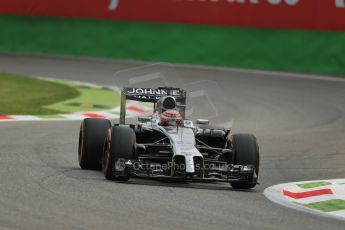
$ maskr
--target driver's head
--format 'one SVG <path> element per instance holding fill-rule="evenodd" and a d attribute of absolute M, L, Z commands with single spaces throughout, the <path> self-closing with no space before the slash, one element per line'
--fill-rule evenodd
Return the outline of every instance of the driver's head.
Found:
<path fill-rule="evenodd" d="M 165 110 L 160 116 L 161 121 L 160 124 L 164 126 L 174 126 L 182 121 L 182 117 L 180 113 L 176 110 Z"/>

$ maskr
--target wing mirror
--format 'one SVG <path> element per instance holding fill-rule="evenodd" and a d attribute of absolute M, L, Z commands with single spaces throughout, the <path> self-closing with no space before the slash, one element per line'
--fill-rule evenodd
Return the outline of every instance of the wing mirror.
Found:
<path fill-rule="evenodd" d="M 210 121 L 206 119 L 197 119 L 196 123 L 199 125 L 209 125 Z"/>
<path fill-rule="evenodd" d="M 229 163 L 233 164 L 234 162 L 234 156 L 235 156 L 232 150 L 230 149 L 223 149 L 222 152 L 222 154 L 220 154 L 226 158 L 224 159 L 228 159 L 229 161 Z"/>
<path fill-rule="evenodd" d="M 151 118 L 149 117 L 138 117 L 138 121 L 142 123 L 150 122 L 151 120 Z"/>
<path fill-rule="evenodd" d="M 141 144 L 137 144 L 136 147 L 136 152 L 138 155 L 143 154 L 145 153 L 146 149 L 145 145 Z"/>
<path fill-rule="evenodd" d="M 183 125 L 184 123 L 184 127 L 191 128 L 195 128 L 192 121 L 188 120 L 184 120 Z"/>

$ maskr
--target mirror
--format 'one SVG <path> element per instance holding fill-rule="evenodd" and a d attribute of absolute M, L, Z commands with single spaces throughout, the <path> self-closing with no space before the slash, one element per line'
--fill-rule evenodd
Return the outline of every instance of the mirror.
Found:
<path fill-rule="evenodd" d="M 188 120 L 184 120 L 183 123 L 184 127 L 193 128 L 195 128 L 192 121 Z"/>
<path fill-rule="evenodd" d="M 146 149 L 145 145 L 141 144 L 137 144 L 136 147 L 136 152 L 138 155 L 143 154 L 145 153 Z"/>
<path fill-rule="evenodd" d="M 196 123 L 199 125 L 209 125 L 210 121 L 205 119 L 197 119 Z"/>
<path fill-rule="evenodd" d="M 151 121 L 151 117 L 138 117 L 138 121 L 142 123 L 150 122 Z"/>

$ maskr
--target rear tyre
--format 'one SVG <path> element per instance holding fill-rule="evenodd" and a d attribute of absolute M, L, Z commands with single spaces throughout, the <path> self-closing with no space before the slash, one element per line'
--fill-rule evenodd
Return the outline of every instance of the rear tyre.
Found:
<path fill-rule="evenodd" d="M 255 167 L 256 178 L 254 178 L 254 181 L 250 182 L 234 182 L 230 183 L 233 188 L 242 189 L 250 189 L 255 187 L 257 183 L 257 177 L 259 173 L 259 148 L 257 142 L 257 140 L 255 136 L 251 134 L 238 134 L 231 136 L 233 137 L 232 142 L 235 162 L 233 163 L 240 165 L 254 165 Z"/>
<path fill-rule="evenodd" d="M 79 140 L 78 154 L 79 164 L 82 169 L 93 170 L 101 170 L 101 160 L 104 141 L 107 135 L 108 130 L 111 126 L 111 122 L 106 119 L 100 119 L 88 118 L 83 120 L 80 127 Z"/>
<path fill-rule="evenodd" d="M 113 126 L 107 137 L 105 141 L 102 165 L 102 170 L 104 175 L 107 180 L 112 180 L 125 181 L 129 180 L 130 176 L 125 172 L 117 173 L 115 166 L 116 163 L 118 167 L 124 168 L 124 164 L 126 160 L 134 159 L 135 150 L 136 138 L 134 131 L 130 127 L 126 126 Z"/>

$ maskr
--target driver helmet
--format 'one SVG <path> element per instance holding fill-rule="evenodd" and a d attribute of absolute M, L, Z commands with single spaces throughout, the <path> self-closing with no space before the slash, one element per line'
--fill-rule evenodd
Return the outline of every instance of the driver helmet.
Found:
<path fill-rule="evenodd" d="M 175 126 L 182 121 L 182 117 L 180 113 L 176 110 L 165 110 L 160 116 L 160 120 L 161 118 L 160 124 L 164 126 Z"/>

